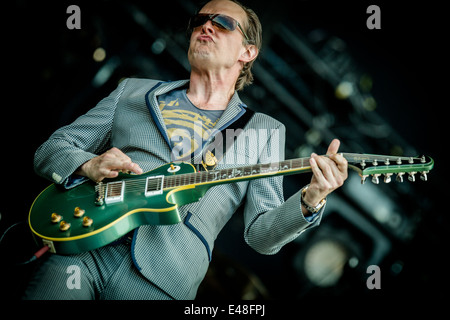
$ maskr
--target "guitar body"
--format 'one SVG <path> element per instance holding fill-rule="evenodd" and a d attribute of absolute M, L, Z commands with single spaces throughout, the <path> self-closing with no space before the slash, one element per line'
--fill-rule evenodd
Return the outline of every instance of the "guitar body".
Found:
<path fill-rule="evenodd" d="M 204 189 L 187 186 L 161 190 L 159 194 L 151 194 L 147 195 L 143 192 L 145 177 L 155 177 L 170 176 L 195 172 L 194 166 L 186 163 L 164 165 L 156 169 L 140 175 L 119 174 L 116 179 L 105 179 L 104 185 L 115 182 L 126 181 L 125 191 L 122 199 L 108 203 L 107 198 L 102 205 L 96 204 L 96 183 L 89 181 L 72 189 L 66 190 L 53 184 L 46 188 L 35 200 L 30 210 L 29 223 L 32 232 L 54 251 L 59 254 L 72 254 L 92 250 L 111 243 L 141 225 L 168 225 L 181 222 L 177 207 L 184 204 L 196 201 L 205 193 L 200 191 Z M 79 217 L 75 217 L 74 212 L 84 210 L 84 214 Z M 86 217 L 92 219 L 92 223 L 83 223 Z M 52 217 L 53 213 L 60 216 L 59 220 Z M 71 226 L 67 230 L 63 230 L 67 225 Z M 64 226 L 60 226 L 63 221 Z"/>

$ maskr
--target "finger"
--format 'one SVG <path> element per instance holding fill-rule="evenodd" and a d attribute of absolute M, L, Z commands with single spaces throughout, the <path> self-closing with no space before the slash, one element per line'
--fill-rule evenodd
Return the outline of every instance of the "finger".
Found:
<path fill-rule="evenodd" d="M 330 158 L 337 157 L 342 157 L 337 155 L 333 155 L 328 158 L 324 157 L 320 157 L 317 159 L 319 167 L 323 173 L 324 177 L 327 181 L 329 185 L 333 190 L 343 185 L 344 181 L 347 179 L 348 175 L 347 168 L 347 164 L 344 158 L 341 165 L 340 165 L 331 159 Z M 343 159 L 338 159 L 340 161 Z"/>
<path fill-rule="evenodd" d="M 334 180 L 334 176 L 337 172 L 339 175 L 339 171 L 334 162 L 330 159 L 325 157 L 318 156 L 313 160 L 315 160 L 318 166 L 320 171 L 321 171 L 324 178 L 328 181 L 332 181 Z"/>
<path fill-rule="evenodd" d="M 118 172 L 114 170 L 112 170 L 105 168 L 99 168 L 97 172 L 96 171 L 92 177 L 89 177 L 96 182 L 100 182 L 104 180 L 106 178 L 115 178 L 118 176 Z"/>
<path fill-rule="evenodd" d="M 130 157 L 129 157 L 119 149 L 113 146 L 105 155 L 105 162 L 104 164 L 107 169 L 117 171 L 126 172 L 124 173 L 132 172 L 138 174 L 144 173 L 138 164 L 132 162 Z"/>
<path fill-rule="evenodd" d="M 340 145 L 340 141 L 338 139 L 334 139 L 330 144 L 326 153 L 328 155 L 336 154 L 338 152 Z"/>
<path fill-rule="evenodd" d="M 132 172 L 136 174 L 142 174 L 143 172 L 143 171 L 138 164 L 131 162 L 125 164 L 122 170 L 129 172 Z"/>
<path fill-rule="evenodd" d="M 314 154 L 312 154 L 310 160 L 311 169 L 313 173 L 314 176 L 319 183 L 322 183 L 326 181 L 326 179 L 325 179 L 321 169 L 320 169 L 318 164 L 317 162 L 318 156 Z"/>
<path fill-rule="evenodd" d="M 105 178 L 115 178 L 119 175 L 119 171 L 115 170 L 108 170 L 110 171 L 106 173 Z"/>
<path fill-rule="evenodd" d="M 335 155 L 330 155 L 329 158 L 335 162 L 340 172 L 347 172 L 348 167 L 348 163 L 347 161 L 342 155 L 338 154 L 333 154 Z"/>

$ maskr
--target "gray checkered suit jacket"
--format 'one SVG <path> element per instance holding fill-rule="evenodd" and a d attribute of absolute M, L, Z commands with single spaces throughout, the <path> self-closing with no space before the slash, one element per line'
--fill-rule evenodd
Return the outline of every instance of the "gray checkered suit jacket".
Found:
<path fill-rule="evenodd" d="M 287 243 L 293 240 L 304 230 L 320 223 L 321 213 L 312 222 L 308 222 L 301 213 L 300 194 L 296 193 L 284 202 L 281 176 L 256 180 L 220 185 L 211 188 L 200 201 L 182 206 L 179 211 L 184 223 L 167 226 L 140 226 L 134 233 L 132 245 L 132 258 L 135 265 L 146 278 L 176 299 L 190 299 L 195 297 L 197 289 L 207 270 L 216 237 L 246 196 L 244 211 L 245 226 L 244 235 L 245 241 L 257 251 L 263 254 L 275 254 Z M 113 147 L 119 148 L 146 172 L 171 161 L 171 149 L 167 132 L 157 101 L 157 96 L 187 84 L 188 80 L 171 82 L 142 79 L 126 79 L 107 97 L 87 113 L 68 125 L 57 130 L 35 153 L 35 169 L 38 174 L 56 183 L 69 188 L 83 182 L 83 178 L 74 176 L 74 171 L 85 162 Z M 233 151 L 249 164 L 274 162 L 284 159 L 285 128 L 281 123 L 263 113 L 255 113 L 233 146 Z M 235 93 L 215 128 L 225 128 L 247 111 L 246 107 Z M 233 167 L 233 162 L 225 158 L 234 152 L 228 151 L 216 169 Z"/>

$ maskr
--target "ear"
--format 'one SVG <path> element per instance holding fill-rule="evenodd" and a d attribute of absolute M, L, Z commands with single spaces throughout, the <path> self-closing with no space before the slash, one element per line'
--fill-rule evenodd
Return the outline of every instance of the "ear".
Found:
<path fill-rule="evenodd" d="M 258 48 L 254 45 L 247 45 L 244 47 L 244 51 L 241 55 L 239 59 L 239 61 L 244 62 L 242 63 L 247 63 L 254 60 L 258 56 L 259 52 Z"/>

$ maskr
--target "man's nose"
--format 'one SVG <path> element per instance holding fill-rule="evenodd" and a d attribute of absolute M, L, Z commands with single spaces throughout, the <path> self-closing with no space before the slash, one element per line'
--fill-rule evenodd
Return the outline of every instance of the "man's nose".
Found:
<path fill-rule="evenodd" d="M 208 20 L 205 24 L 202 25 L 202 32 L 206 33 L 210 33 L 214 34 L 215 30 L 211 21 L 212 20 Z"/>

